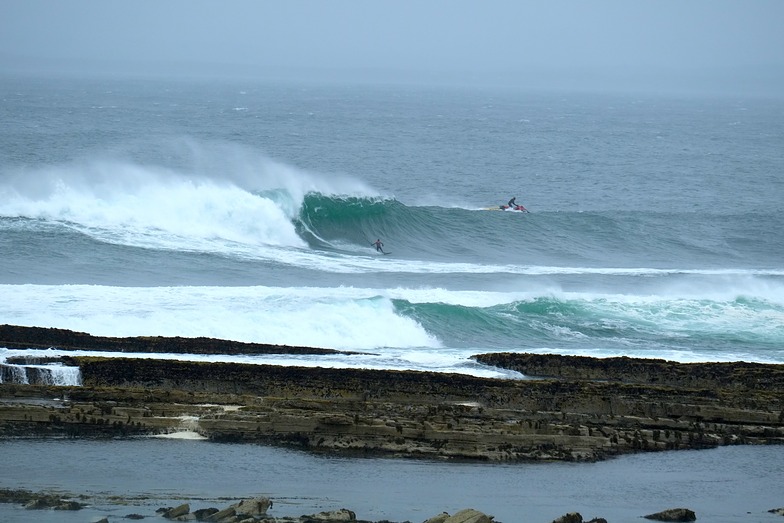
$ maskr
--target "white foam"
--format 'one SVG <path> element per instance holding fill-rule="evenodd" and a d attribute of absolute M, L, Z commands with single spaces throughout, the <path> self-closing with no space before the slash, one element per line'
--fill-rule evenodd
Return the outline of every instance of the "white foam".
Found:
<path fill-rule="evenodd" d="M 39 364 L 31 364 L 27 365 L 19 364 L 7 364 L 7 357 L 15 355 L 29 355 L 28 351 L 10 351 L 4 348 L 0 348 L 0 364 L 11 373 L 11 378 L 10 383 L 29 384 L 28 369 L 35 369 L 44 371 L 37 374 L 45 384 L 61 386 L 77 386 L 81 385 L 81 377 L 80 368 L 73 366 L 67 366 L 57 363 L 43 365 Z M 0 372 L 0 383 L 3 383 L 3 376 Z"/>
<path fill-rule="evenodd" d="M 676 275 L 742 276 L 747 275 L 784 275 L 782 270 L 731 270 L 630 267 L 572 267 L 434 262 L 387 257 L 382 261 L 368 248 L 361 252 L 349 247 L 350 254 L 327 254 L 311 250 L 297 234 L 293 223 L 309 191 L 333 196 L 346 195 L 377 197 L 377 193 L 362 182 L 346 176 L 313 173 L 276 162 L 238 146 L 188 142 L 178 148 L 188 150 L 190 168 L 178 169 L 141 165 L 119 160 L 94 160 L 79 164 L 59 165 L 23 172 L 5 173 L 6 179 L 0 187 L 0 216 L 35 218 L 64 224 L 101 241 L 137 247 L 218 253 L 234 257 L 275 261 L 294 266 L 336 273 L 476 274 L 657 276 Z"/>
<path fill-rule="evenodd" d="M 22 285 L 18 286 L 0 285 L 0 294 L 14 295 L 15 299 L 2 314 L 2 321 L 11 324 L 72 329 L 100 336 L 201 336 L 241 341 L 328 348 L 365 350 L 377 347 L 440 347 L 440 343 L 415 321 L 397 314 L 389 298 L 373 289 L 331 288 L 215 287 L 162 287 L 146 288 L 79 285 L 57 286 Z"/>
<path fill-rule="evenodd" d="M 765 284 L 756 297 L 750 284 L 723 290 L 709 286 L 680 296 L 668 288 L 644 295 L 579 292 L 566 292 L 555 288 L 531 289 L 517 292 L 451 291 L 439 288 L 425 289 L 394 288 L 386 289 L 343 287 L 330 288 L 314 287 L 283 288 L 258 286 L 240 287 L 155 287 L 151 288 L 78 285 L 0 285 L 0 295 L 15 296 L 4 305 L 0 323 L 70 329 L 102 336 L 201 336 L 242 341 L 353 350 L 369 350 L 377 348 L 399 348 L 442 349 L 442 344 L 413 319 L 396 312 L 391 300 L 400 299 L 416 303 L 441 303 L 471 307 L 490 307 L 545 298 L 578 303 L 595 317 L 645 330 L 648 324 L 654 333 L 678 334 L 737 332 L 756 334 L 771 339 L 784 339 L 784 309 L 775 301 L 764 301 L 776 291 Z M 740 293 L 752 294 L 751 305 Z M 753 300 L 763 300 L 761 307 Z"/>
<path fill-rule="evenodd" d="M 209 439 L 194 431 L 186 430 L 167 433 L 159 434 L 151 436 L 151 437 L 163 439 L 189 440 L 198 441 L 204 441 Z"/>
<path fill-rule="evenodd" d="M 66 224 L 102 241 L 142 247 L 232 253 L 237 249 L 239 256 L 258 251 L 259 246 L 306 248 L 305 242 L 297 236 L 292 220 L 297 214 L 307 193 L 315 191 L 325 194 L 376 194 L 363 183 L 345 176 L 312 173 L 279 163 L 239 146 L 186 141 L 168 146 L 190 167 L 177 169 L 143 165 L 115 159 L 95 159 L 76 164 L 56 165 L 32 170 L 5 173 L 4 183 L 0 187 L 0 216 L 36 218 Z"/>
<path fill-rule="evenodd" d="M 487 377 L 514 377 L 516 373 L 477 364 L 469 359 L 473 355 L 484 351 L 473 349 L 442 349 L 410 348 L 406 349 L 382 348 L 369 352 L 354 354 L 343 354 L 339 353 L 319 355 L 295 354 L 271 354 L 249 355 L 145 353 L 85 350 L 35 349 L 14 349 L 0 348 L 0 362 L 4 358 L 12 356 L 51 357 L 61 356 L 142 359 L 218 363 L 235 363 L 255 365 L 292 366 L 315 368 L 365 369 L 382 370 L 412 370 L 455 373 Z M 183 429 L 192 428 L 193 418 L 183 416 Z M 81 383 L 62 383 L 66 385 L 78 385 Z"/>

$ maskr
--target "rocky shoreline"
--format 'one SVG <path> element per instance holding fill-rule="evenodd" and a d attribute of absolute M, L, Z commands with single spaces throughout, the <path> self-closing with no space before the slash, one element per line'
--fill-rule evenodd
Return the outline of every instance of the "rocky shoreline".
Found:
<path fill-rule="evenodd" d="M 743 363 L 682 364 L 660 360 L 610 359 L 509 353 L 476 355 L 477 362 L 519 371 L 532 379 L 496 379 L 422 372 L 292 367 L 124 358 L 62 357 L 60 363 L 80 369 L 81 386 L 5 383 L 0 386 L 0 437 L 46 436 L 103 437 L 157 434 L 189 430 L 211 440 L 294 445 L 314 450 L 370 453 L 412 457 L 469 459 L 493 461 L 536 460 L 593 461 L 631 452 L 704 448 L 736 444 L 781 444 L 784 440 L 784 372 L 783 366 Z M 42 347 L 102 349 L 105 340 L 127 352 L 150 350 L 148 338 L 105 339 L 68 331 L 4 326 L 0 330 L 0 345 L 11 348 Z M 157 339 L 156 346 L 188 348 L 188 339 Z M 235 343 L 247 351 L 266 350 L 270 347 Z M 210 346 L 206 339 L 193 341 L 201 352 Z M 224 342 L 215 341 L 217 352 L 225 350 Z"/>
<path fill-rule="evenodd" d="M 353 511 L 345 508 L 294 517 L 290 516 L 279 517 L 267 514 L 275 502 L 266 497 L 255 497 L 238 501 L 222 508 L 212 507 L 192 510 L 190 502 L 186 502 L 174 507 L 169 506 L 157 508 L 154 514 L 170 521 L 199 521 L 211 523 L 396 523 L 386 520 L 375 522 L 358 519 Z M 26 510 L 38 510 L 49 509 L 59 511 L 77 511 L 89 506 L 92 500 L 87 496 L 68 496 L 49 493 L 35 493 L 23 490 L 0 489 L 0 503 L 11 503 L 23 505 Z M 422 523 L 501 523 L 492 516 L 475 509 L 467 508 L 453 513 L 443 512 L 427 519 Z M 697 520 L 695 512 L 686 508 L 673 508 L 639 517 L 654 521 L 675 522 L 692 522 Z M 556 519 L 551 523 L 607 523 L 606 519 L 600 517 L 584 520 L 579 512 L 570 512 Z M 120 517 L 123 519 L 138 520 L 146 519 L 152 515 L 132 512 Z M 112 502 L 117 505 L 130 505 L 129 501 L 115 496 Z M 93 523 L 109 523 L 109 517 L 95 519 Z M 784 515 L 784 509 L 771 509 L 770 513 Z"/>
<path fill-rule="evenodd" d="M 520 461 L 596 461 L 627 453 L 708 448 L 723 445 L 784 443 L 784 366 L 738 362 L 689 364 L 626 358 L 597 359 L 582 357 L 506 353 L 475 355 L 478 363 L 522 372 L 524 379 L 496 379 L 423 372 L 291 367 L 144 359 L 67 356 L 46 361 L 9 360 L 0 365 L 0 438 L 39 437 L 118 437 L 188 432 L 210 440 L 298 446 L 312 451 L 497 462 Z M 228 342 L 220 340 L 172 338 L 102 338 L 64 330 L 5 326 L 0 326 L 0 346 L 10 348 L 53 348 L 125 352 L 236 353 L 257 354 L 265 352 L 327 354 L 328 350 Z M 80 386 L 56 386 L 46 382 L 44 366 L 54 363 L 79 369 Z M 31 365 L 26 384 L 8 382 L 24 365 Z"/>

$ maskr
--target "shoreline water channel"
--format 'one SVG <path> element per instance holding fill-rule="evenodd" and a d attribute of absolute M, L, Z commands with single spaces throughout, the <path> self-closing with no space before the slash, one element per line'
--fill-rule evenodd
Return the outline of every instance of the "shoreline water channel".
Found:
<path fill-rule="evenodd" d="M 779 521 L 781 517 L 766 512 L 784 503 L 777 476 L 784 467 L 784 452 L 778 446 L 738 446 L 692 451 L 674 451 L 628 455 L 594 463 L 526 463 L 504 464 L 339 456 L 252 444 L 230 444 L 178 439 L 136 438 L 121 440 L 23 439 L 0 441 L 5 471 L 0 486 L 86 495 L 91 505 L 80 511 L 35 511 L 34 515 L 20 507 L 0 503 L 0 519 L 7 522 L 52 521 L 81 523 L 107 515 L 113 522 L 133 512 L 153 519 L 156 508 L 190 502 L 193 508 L 227 505 L 230 500 L 263 495 L 275 501 L 270 516 L 296 516 L 346 508 L 356 512 L 358 519 L 421 522 L 444 511 L 453 513 L 469 506 L 492 516 L 501 523 L 547 523 L 567 512 L 578 511 L 587 519 L 600 516 L 611 522 L 634 521 L 644 515 L 677 506 L 687 507 L 696 512 L 698 520 L 725 523 Z"/>

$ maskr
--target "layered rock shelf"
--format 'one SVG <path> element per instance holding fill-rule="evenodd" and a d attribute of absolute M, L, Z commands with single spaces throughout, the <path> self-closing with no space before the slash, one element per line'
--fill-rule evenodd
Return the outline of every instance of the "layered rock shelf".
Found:
<path fill-rule="evenodd" d="M 159 337 L 140 337 L 124 338 L 102 337 L 63 329 L 28 327 L 9 325 L 0 325 L 0 346 L 8 348 L 56 348 L 66 350 L 84 350 L 110 352 L 141 352 L 145 353 L 196 354 L 348 354 L 352 353 L 328 349 L 239 342 L 208 338 Z"/>
<path fill-rule="evenodd" d="M 59 362 L 80 369 L 81 386 L 0 383 L 0 436 L 60 435 L 82 437 L 160 434 L 188 431 L 212 440 L 294 445 L 318 451 L 374 453 L 409 457 L 452 458 L 495 461 L 516 460 L 592 461 L 630 452 L 704 448 L 732 444 L 784 444 L 784 370 L 782 366 L 741 363 L 680 364 L 666 361 L 623 358 L 603 359 L 509 353 L 478 355 L 474 358 L 481 363 L 519 371 L 528 379 L 495 379 L 427 372 L 290 367 L 122 358 L 64 357 Z M 106 350 L 107 345 L 126 352 L 150 352 L 151 344 L 166 352 L 178 352 L 225 353 L 232 342 L 203 339 L 97 338 L 67 330 L 0 327 L 0 347 Z M 300 353 L 311 349 L 269 346 L 271 351 Z M 237 350 L 262 351 L 264 346 L 237 344 Z"/>

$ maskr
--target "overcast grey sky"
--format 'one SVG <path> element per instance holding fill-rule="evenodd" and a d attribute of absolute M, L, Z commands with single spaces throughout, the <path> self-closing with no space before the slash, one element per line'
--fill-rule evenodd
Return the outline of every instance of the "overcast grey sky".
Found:
<path fill-rule="evenodd" d="M 604 82 L 664 79 L 672 83 L 706 81 L 737 82 L 740 88 L 767 82 L 768 89 L 784 88 L 784 0 L 270 0 L 0 0 L 0 70 L 85 71 L 91 68 L 111 72 L 221 74 L 266 77 L 283 72 L 348 78 L 358 74 L 473 82 Z"/>

